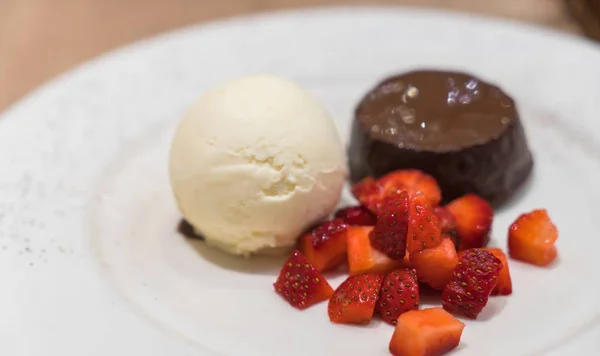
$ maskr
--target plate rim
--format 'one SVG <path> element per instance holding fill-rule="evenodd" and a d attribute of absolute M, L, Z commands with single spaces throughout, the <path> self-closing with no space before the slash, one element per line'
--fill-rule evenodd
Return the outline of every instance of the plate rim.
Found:
<path fill-rule="evenodd" d="M 186 37 L 188 32 L 209 31 L 214 27 L 228 26 L 232 23 L 246 22 L 250 16 L 254 21 L 263 19 L 278 18 L 290 16 L 305 16 L 317 13 L 325 16 L 333 13 L 337 15 L 348 12 L 350 8 L 352 13 L 356 13 L 358 8 L 362 14 L 364 6 L 350 7 L 327 7 L 325 13 L 322 9 L 284 10 L 277 12 L 257 14 L 249 16 L 240 16 L 236 18 L 216 21 L 209 24 L 199 24 L 188 26 L 117 48 L 89 61 L 85 62 L 42 85 L 2 113 L 0 113 L 0 130 L 2 130 L 2 121 L 10 120 L 13 112 L 20 110 L 30 105 L 39 97 L 43 97 L 49 91 L 51 92 L 53 88 L 62 86 L 65 81 L 70 81 L 75 77 L 84 75 L 98 63 L 104 63 L 117 60 L 121 56 L 126 56 L 149 47 L 160 46 L 161 41 L 169 41 L 169 37 Z M 477 17 L 483 24 L 490 21 L 488 17 L 473 15 L 460 14 L 451 20 L 457 21 L 466 16 L 471 22 L 473 17 Z M 418 9 L 416 13 L 423 13 L 447 16 L 447 11 L 434 11 Z M 492 19 L 495 27 L 500 23 L 513 22 L 518 28 L 524 25 L 517 21 Z M 366 6 L 366 8 L 375 9 L 374 13 L 388 12 L 389 7 L 378 7 Z M 547 29 L 525 24 L 525 27 L 533 28 L 537 31 L 548 32 Z M 405 13 L 406 8 L 392 7 L 397 12 Z M 557 32 L 562 36 L 578 38 L 578 37 Z M 594 51 L 599 47 L 593 44 Z"/>

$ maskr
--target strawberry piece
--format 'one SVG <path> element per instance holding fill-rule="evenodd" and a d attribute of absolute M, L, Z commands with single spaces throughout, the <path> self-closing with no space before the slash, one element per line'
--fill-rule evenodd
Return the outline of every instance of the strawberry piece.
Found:
<path fill-rule="evenodd" d="M 425 196 L 419 192 L 410 197 L 409 205 L 408 222 L 407 251 L 411 254 L 416 253 L 424 249 L 437 247 L 441 242 L 441 231 L 439 221 Z"/>
<path fill-rule="evenodd" d="M 326 222 L 316 227 L 301 237 L 299 243 L 300 250 L 313 265 L 317 271 L 324 272 L 336 268 L 344 262 L 347 248 L 347 232 L 348 226 L 340 219 L 336 219 Z"/>
<path fill-rule="evenodd" d="M 502 250 L 498 248 L 485 248 L 484 250 L 491 252 L 493 255 L 501 261 L 503 266 L 499 273 L 498 280 L 496 285 L 492 291 L 491 295 L 512 295 L 512 282 L 510 274 L 508 260 L 506 256 Z"/>
<path fill-rule="evenodd" d="M 355 275 L 370 272 L 375 272 L 386 273 L 404 266 L 403 261 L 393 260 L 382 253 L 373 248 L 370 243 L 369 235 L 374 227 L 358 226 L 351 226 L 348 230 L 348 257 L 349 275 Z"/>
<path fill-rule="evenodd" d="M 374 261 L 372 255 L 372 248 L 369 239 L 369 235 L 373 229 L 372 227 L 360 227 L 356 226 L 349 228 L 348 237 L 348 250 L 347 254 L 349 271 L 350 275 L 355 275 L 369 271 L 374 265 Z"/>
<path fill-rule="evenodd" d="M 480 197 L 474 194 L 467 194 L 450 202 L 446 207 L 449 212 L 455 217 L 457 225 L 458 241 L 457 250 L 464 250 L 472 248 L 477 248 L 484 247 L 489 241 L 489 237 L 492 225 L 494 214 L 493 210 L 489 203 Z"/>
<path fill-rule="evenodd" d="M 443 237 L 449 237 L 455 245 L 457 247 L 459 243 L 458 238 L 458 234 L 456 218 L 454 216 L 446 207 L 438 206 L 433 209 L 434 213 L 438 218 L 440 225 L 441 232 Z"/>
<path fill-rule="evenodd" d="M 453 273 L 453 277 L 442 293 L 442 304 L 445 309 L 451 312 L 462 314 L 468 317 L 475 319 L 487 303 L 489 296 L 497 283 L 500 270 L 503 268 L 501 261 L 490 252 L 482 249 L 470 249 L 465 251 L 464 255 L 459 262 Z"/>
<path fill-rule="evenodd" d="M 406 267 L 410 266 L 409 265 L 406 260 L 407 255 L 404 260 L 395 260 L 391 259 L 387 256 L 374 248 L 371 249 L 372 257 L 374 263 L 373 267 L 368 270 L 370 272 L 378 272 L 384 274 L 400 268 Z"/>
<path fill-rule="evenodd" d="M 412 196 L 418 192 L 422 193 L 427 199 L 428 203 L 433 207 L 438 205 L 441 199 L 441 190 L 435 178 L 417 169 L 407 169 L 403 170 L 398 170 L 388 173 L 377 180 L 377 182 L 385 192 L 388 192 L 400 189 L 405 190 Z"/>
<path fill-rule="evenodd" d="M 454 244 L 449 238 L 444 238 L 438 246 L 430 249 L 426 249 L 411 255 L 411 263 L 417 274 L 420 281 L 426 283 L 435 290 L 443 290 L 453 276 L 453 272 L 458 263 L 458 259 Z"/>
<path fill-rule="evenodd" d="M 548 215 L 546 209 L 539 209 L 519 216 L 509 229 L 508 240 L 508 248 L 510 257 L 525 262 L 540 266 L 546 266 L 552 263 L 557 257 L 557 251 L 554 244 L 558 238 L 558 231 Z"/>
<path fill-rule="evenodd" d="M 418 309 L 419 305 L 419 289 L 415 270 L 406 270 L 400 269 L 387 274 L 383 280 L 379 300 L 376 309 L 383 320 L 392 325 L 396 325 L 397 320 L 400 315 L 408 311 Z"/>
<path fill-rule="evenodd" d="M 344 208 L 335 213 L 335 218 L 343 220 L 347 224 L 353 226 L 373 226 L 376 224 L 377 218 L 371 211 L 366 208 L 362 206 L 354 206 L 345 208 Z"/>
<path fill-rule="evenodd" d="M 354 196 L 362 205 L 372 212 L 376 214 L 378 213 L 381 204 L 386 195 L 386 193 L 383 188 L 373 177 L 367 177 L 352 186 L 352 192 Z"/>
<path fill-rule="evenodd" d="M 275 291 L 288 301 L 290 305 L 298 309 L 305 309 L 315 304 L 328 299 L 333 295 L 333 289 L 325 279 L 310 263 L 301 252 L 295 250 L 290 258 L 285 263 L 274 285 Z"/>
<path fill-rule="evenodd" d="M 512 282 L 509 267 L 508 260 L 505 254 L 501 249 L 497 248 L 482 248 L 482 249 L 492 253 L 496 257 L 503 263 L 503 267 L 500 271 L 498 278 L 498 282 L 492 291 L 491 295 L 508 295 L 512 294 Z M 459 251 L 457 253 L 459 261 L 464 255 L 465 251 Z"/>
<path fill-rule="evenodd" d="M 372 196 L 379 195 L 380 193 L 380 187 L 377 182 L 373 177 L 366 177 L 353 185 L 351 190 L 355 198 L 361 202 L 366 201 Z"/>
<path fill-rule="evenodd" d="M 424 309 L 406 312 L 399 317 L 392 337 L 389 346 L 389 350 L 393 356 L 439 356 L 445 354 L 459 345 L 462 334 L 465 324 L 455 318 L 440 307 Z"/>
<path fill-rule="evenodd" d="M 360 274 L 362 275 L 351 276 L 342 283 L 335 291 L 328 304 L 328 312 L 330 321 L 334 323 L 351 324 L 368 324 L 372 318 L 379 295 L 382 282 L 382 278 L 381 274 L 375 273 Z"/>
<path fill-rule="evenodd" d="M 370 235 L 370 239 L 372 246 L 394 260 L 402 260 L 405 255 L 406 249 L 406 244 L 408 217 L 408 193 L 404 191 L 389 195 L 383 200 L 378 217 L 378 221 Z"/>

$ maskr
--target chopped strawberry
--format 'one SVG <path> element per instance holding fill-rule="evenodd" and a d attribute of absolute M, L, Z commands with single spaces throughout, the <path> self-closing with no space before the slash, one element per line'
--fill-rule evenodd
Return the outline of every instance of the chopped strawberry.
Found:
<path fill-rule="evenodd" d="M 399 193 L 391 194 L 385 198 L 381 206 L 377 223 L 370 235 L 370 239 L 372 246 L 394 260 L 402 260 L 405 255 L 406 249 L 406 244 L 408 216 L 408 193 L 404 191 Z"/>
<path fill-rule="evenodd" d="M 352 186 L 352 192 L 354 196 L 361 204 L 374 213 L 377 214 L 380 206 L 383 200 L 386 195 L 386 193 L 383 189 L 373 177 L 367 177 Z"/>
<path fill-rule="evenodd" d="M 497 283 L 500 271 L 503 267 L 501 261 L 490 252 L 482 249 L 468 249 L 464 254 L 454 271 L 452 279 L 445 288 L 442 294 L 442 303 L 444 308 L 450 312 L 462 314 L 468 317 L 475 319 L 487 303 L 489 296 Z"/>
<path fill-rule="evenodd" d="M 370 244 L 369 235 L 374 227 L 360 226 L 350 226 L 348 232 L 348 257 L 349 275 L 361 274 L 367 272 L 376 272 L 385 273 L 403 266 L 403 261 L 392 260 L 384 254 L 373 248 Z"/>
<path fill-rule="evenodd" d="M 508 295 L 512 294 L 512 282 L 510 274 L 509 266 L 508 261 L 506 256 L 502 250 L 498 248 L 485 248 L 485 250 L 490 252 L 501 261 L 503 266 L 499 273 L 498 280 L 497 284 L 492 291 L 491 295 Z"/>
<path fill-rule="evenodd" d="M 424 309 L 406 312 L 399 317 L 392 337 L 389 346 L 389 350 L 393 356 L 440 356 L 450 351 L 459 345 L 462 334 L 465 324 L 455 318 L 443 309 L 438 307 Z"/>
<path fill-rule="evenodd" d="M 353 185 L 351 190 L 355 198 L 361 202 L 368 200 L 369 196 L 380 195 L 380 188 L 376 180 L 372 177 L 366 177 Z"/>
<path fill-rule="evenodd" d="M 411 310 L 419 309 L 419 289 L 415 270 L 409 270 L 399 269 L 387 274 L 383 280 L 379 300 L 376 309 L 383 320 L 390 324 L 395 325 L 398 318 L 401 314 Z"/>
<path fill-rule="evenodd" d="M 454 216 L 446 207 L 438 206 L 433 209 L 434 213 L 439 219 L 441 232 L 443 237 L 449 237 L 456 246 L 458 246 L 458 235 L 456 218 Z"/>
<path fill-rule="evenodd" d="M 372 248 L 371 252 L 374 263 L 373 267 L 368 270 L 368 272 L 373 272 L 384 273 L 384 274 L 403 267 L 408 267 L 408 264 L 406 262 L 406 255 L 404 260 L 395 260 L 391 259 L 387 256 L 374 248 Z"/>
<path fill-rule="evenodd" d="M 417 274 L 420 281 L 426 283 L 431 287 L 437 290 L 443 290 L 453 276 L 453 272 L 458 263 L 458 259 L 454 244 L 449 238 L 444 238 L 440 245 L 430 249 L 426 249 L 411 255 L 411 263 Z"/>
<path fill-rule="evenodd" d="M 299 244 L 300 250 L 319 272 L 324 272 L 336 268 L 344 262 L 347 248 L 347 232 L 348 226 L 339 218 L 323 223 L 301 237 Z"/>
<path fill-rule="evenodd" d="M 276 282 L 274 283 L 275 291 L 290 303 L 294 307 L 300 309 L 305 309 L 312 305 L 328 299 L 333 295 L 333 289 L 325 279 L 310 263 L 301 252 L 295 250 L 290 258 L 285 263 L 280 273 Z"/>
<path fill-rule="evenodd" d="M 508 240 L 508 247 L 509 253 L 512 258 L 536 265 L 541 266 L 546 266 L 552 263 L 557 256 L 557 251 L 554 244 L 558 238 L 558 231 L 548 215 L 546 209 L 539 209 L 519 216 L 509 229 Z"/>
<path fill-rule="evenodd" d="M 489 203 L 480 197 L 474 194 L 467 194 L 450 202 L 446 207 L 449 212 L 455 217 L 457 225 L 458 239 L 457 250 L 464 250 L 472 248 L 478 248 L 483 247 L 488 243 L 494 215 L 493 210 Z"/>
<path fill-rule="evenodd" d="M 505 254 L 501 249 L 497 248 L 482 248 L 482 249 L 492 253 L 496 257 L 502 262 L 503 267 L 500 271 L 498 278 L 498 282 L 492 291 L 491 295 L 508 295 L 512 294 L 512 282 L 509 267 L 508 260 Z M 459 261 L 463 257 L 466 251 L 462 250 L 457 253 Z"/>
<path fill-rule="evenodd" d="M 369 239 L 369 235 L 373 229 L 372 227 L 355 226 L 349 228 L 348 237 L 348 252 L 347 252 L 349 272 L 352 275 L 363 273 L 369 271 L 374 266 L 374 262 L 371 250 L 372 250 Z"/>
<path fill-rule="evenodd" d="M 368 324 L 372 318 L 379 295 L 382 282 L 382 275 L 377 273 L 367 273 L 362 275 L 351 276 L 342 283 L 335 291 L 328 304 L 328 312 L 330 321 L 334 323 L 351 324 Z"/>
<path fill-rule="evenodd" d="M 419 170 L 413 169 L 406 169 L 404 170 L 397 170 L 389 173 L 381 177 L 377 180 L 378 184 L 383 187 L 383 190 L 387 192 L 399 189 L 408 191 L 410 197 L 420 191 L 426 198 L 429 204 L 433 207 L 438 205 L 441 199 L 441 190 L 435 179 L 431 176 Z"/>
<path fill-rule="evenodd" d="M 344 221 L 346 224 L 354 226 L 373 226 L 376 224 L 377 218 L 372 212 L 363 206 L 355 206 L 344 208 L 335 213 L 335 217 Z"/>
<path fill-rule="evenodd" d="M 408 224 L 407 251 L 411 254 L 416 253 L 424 249 L 437 247 L 441 242 L 441 231 L 439 221 L 426 197 L 418 192 L 411 196 L 409 202 Z"/>

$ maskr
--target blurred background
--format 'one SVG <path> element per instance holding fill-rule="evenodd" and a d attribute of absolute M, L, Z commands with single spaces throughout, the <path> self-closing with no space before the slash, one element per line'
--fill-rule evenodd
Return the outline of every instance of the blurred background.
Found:
<path fill-rule="evenodd" d="M 518 20 L 588 37 L 596 40 L 600 39 L 600 0 L 363 0 L 359 1 L 325 0 L 0 0 L 0 112 L 12 103 L 40 84 L 84 61 L 113 48 L 177 27 L 239 15 L 275 10 L 326 5 L 407 5 L 459 11 Z"/>

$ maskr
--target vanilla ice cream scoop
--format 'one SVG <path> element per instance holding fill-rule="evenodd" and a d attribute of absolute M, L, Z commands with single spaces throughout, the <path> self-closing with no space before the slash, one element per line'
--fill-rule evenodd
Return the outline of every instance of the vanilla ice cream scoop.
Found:
<path fill-rule="evenodd" d="M 268 248 L 293 246 L 299 236 L 306 228 L 329 215 L 337 205 L 347 173 L 345 151 L 333 121 L 323 106 L 296 84 L 288 80 L 268 75 L 257 75 L 234 80 L 212 88 L 195 101 L 180 123 L 173 140 L 170 153 L 170 173 L 172 189 L 182 216 L 211 244 L 234 254 L 249 254 Z"/>

